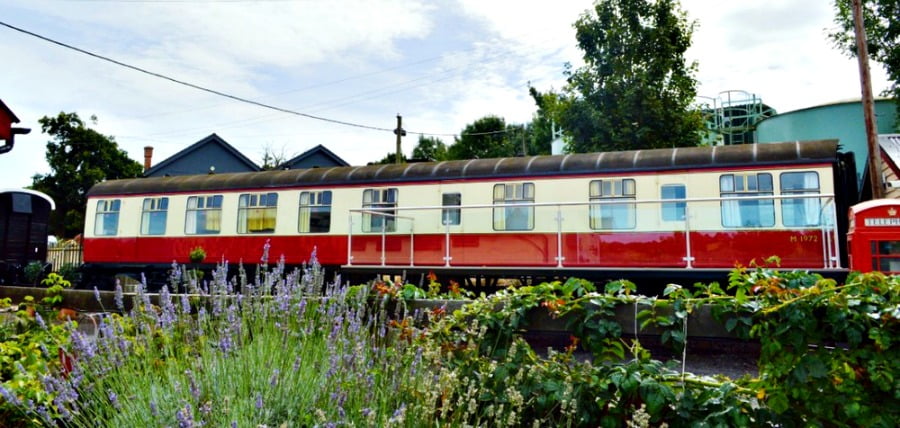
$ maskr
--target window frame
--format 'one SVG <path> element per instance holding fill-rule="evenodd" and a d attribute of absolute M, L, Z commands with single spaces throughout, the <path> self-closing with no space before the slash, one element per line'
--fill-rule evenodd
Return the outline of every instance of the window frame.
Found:
<path fill-rule="evenodd" d="M 222 194 L 217 194 L 213 195 L 195 195 L 189 196 L 186 202 L 184 231 L 186 235 L 216 235 L 221 233 L 222 209 L 223 200 L 224 198 Z M 209 224 L 209 214 L 217 211 L 219 218 L 219 229 L 211 229 L 204 227 L 200 232 L 200 220 L 202 216 L 204 225 Z M 193 231 L 189 231 L 189 224 L 194 223 Z M 192 201 L 197 201 L 194 208 L 191 207 Z M 190 220 L 192 215 L 194 216 L 192 221 Z"/>
<path fill-rule="evenodd" d="M 297 229 L 299 233 L 307 234 L 310 233 L 330 233 L 330 229 L 332 209 L 333 195 L 331 190 L 311 190 L 309 191 L 301 191 L 299 195 L 298 218 Z M 318 223 L 313 220 L 325 218 L 324 224 L 324 228 Z M 314 228 L 314 222 L 317 227 Z"/>
<path fill-rule="evenodd" d="M 660 204 L 660 215 L 661 221 L 668 222 L 680 222 L 686 220 L 687 204 L 684 200 L 679 202 L 664 202 Z M 660 186 L 660 199 L 665 200 L 673 199 L 675 200 L 686 199 L 687 196 L 686 185 L 681 183 L 672 183 L 670 184 L 664 184 Z M 683 196 L 667 197 L 664 193 L 665 189 L 678 189 L 679 187 Z M 674 218 L 668 218 L 667 211 L 675 212 Z"/>
<path fill-rule="evenodd" d="M 722 227 L 731 229 L 750 228 L 767 228 L 774 227 L 776 223 L 774 199 L 764 200 L 754 200 L 742 201 L 738 199 L 720 200 L 720 218 Z M 751 197 L 760 196 L 774 196 L 774 180 L 771 172 L 740 172 L 719 175 L 719 190 L 721 198 L 739 198 L 743 196 Z M 747 224 L 743 219 L 744 208 L 755 207 L 757 220 L 760 220 L 755 224 Z M 738 218 L 743 224 L 726 224 L 726 209 L 734 211 L 734 208 L 727 208 L 731 205 L 737 208 Z M 766 191 L 760 191 L 760 177 L 767 177 L 770 188 Z M 727 177 L 731 177 L 731 190 L 724 190 L 723 181 Z M 740 186 L 737 186 L 738 182 L 734 177 L 741 177 Z M 762 212 L 763 208 L 767 208 L 767 212 Z M 753 186 L 756 190 L 750 190 Z M 764 223 L 763 220 L 770 220 Z M 764 219 L 763 214 L 767 215 Z"/>
<path fill-rule="evenodd" d="M 147 197 L 142 200 L 142 205 L 140 231 L 140 235 L 145 236 L 161 236 L 166 234 L 167 226 L 167 218 L 169 197 Z"/>
<path fill-rule="evenodd" d="M 457 226 L 461 225 L 461 208 L 457 208 L 461 206 L 461 192 L 446 192 L 442 194 L 442 207 L 458 207 L 456 208 L 442 208 L 441 213 L 441 226 Z M 452 200 L 448 202 L 448 197 L 455 197 L 456 200 L 454 204 Z"/>
<path fill-rule="evenodd" d="M 369 188 L 363 190 L 361 207 L 363 210 L 376 209 L 387 209 L 383 211 L 376 211 L 385 215 L 376 215 L 366 212 L 362 212 L 362 221 L 361 228 L 363 233 L 385 233 L 396 232 L 396 218 L 399 199 L 399 190 L 395 187 L 389 188 Z M 367 194 L 369 200 L 367 203 Z M 393 201 L 385 201 L 391 199 Z"/>
<path fill-rule="evenodd" d="M 819 214 L 822 206 L 821 199 L 815 198 L 805 198 L 801 199 L 781 199 L 781 204 L 782 224 L 786 227 L 817 227 L 821 225 L 821 219 Z M 779 189 L 781 195 L 802 195 L 821 194 L 821 181 L 818 172 L 814 171 L 790 171 L 779 174 Z M 798 217 L 795 215 L 786 215 L 787 210 L 789 210 L 798 203 L 805 205 L 809 205 L 809 207 L 804 206 L 804 212 L 815 204 L 816 208 L 816 218 L 815 222 L 804 222 L 803 224 L 789 223 L 785 219 Z M 792 189 L 784 190 L 785 176 L 800 175 L 811 175 L 815 176 L 816 185 L 815 188 Z M 809 214 L 801 217 L 808 218 Z"/>
<path fill-rule="evenodd" d="M 535 209 L 534 204 L 536 196 L 534 182 L 509 182 L 507 183 L 496 183 L 492 188 L 493 204 L 533 204 L 527 207 L 518 207 L 512 206 L 498 207 L 492 208 L 492 226 L 494 231 L 529 231 L 534 229 L 535 221 Z M 524 213 L 525 220 L 525 224 L 521 226 L 510 227 L 510 219 L 515 219 L 517 224 L 521 222 L 522 213 Z M 503 197 L 498 196 L 498 188 L 503 187 Z"/>
<path fill-rule="evenodd" d="M 636 228 L 636 204 L 632 202 L 624 202 L 620 204 L 596 204 L 592 202 L 620 200 L 625 201 L 636 201 L 636 182 L 634 178 L 605 178 L 589 181 L 589 200 L 589 227 L 593 230 L 632 230 Z M 623 226 L 616 224 L 616 214 L 625 207 L 626 222 Z M 603 223 L 604 218 L 613 218 L 613 224 L 605 227 Z M 613 215 L 604 217 L 604 212 L 608 212 Z"/>
<path fill-rule="evenodd" d="M 118 234 L 119 215 L 121 211 L 121 199 L 101 199 L 97 201 L 94 223 L 94 236 L 117 236 Z M 112 231 L 107 233 L 109 229 L 105 227 L 107 218 L 111 218 L 114 220 L 110 223 Z"/>
<path fill-rule="evenodd" d="M 238 196 L 237 227 L 237 234 L 269 234 L 274 233 L 277 228 L 277 212 L 279 196 L 277 192 L 261 192 L 257 193 L 243 193 Z M 270 218 L 272 222 L 273 227 L 253 230 L 249 229 L 251 220 L 262 220 L 265 224 Z M 257 219 L 251 218 L 252 210 L 258 210 L 263 215 Z"/>

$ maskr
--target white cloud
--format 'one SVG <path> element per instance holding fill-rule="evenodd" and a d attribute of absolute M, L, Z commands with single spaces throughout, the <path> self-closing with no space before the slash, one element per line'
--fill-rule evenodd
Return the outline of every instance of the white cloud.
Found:
<path fill-rule="evenodd" d="M 593 1 L 366 0 L 214 3 L 182 3 L 75 2 L 4 0 L 0 20 L 144 68 L 235 95 L 329 118 L 393 129 L 397 112 L 403 115 L 406 130 L 453 134 L 485 114 L 497 114 L 514 123 L 528 120 L 535 108 L 525 86 L 529 81 L 540 90 L 562 87 L 563 62 L 580 63 L 572 24 Z M 35 172 L 48 172 L 42 156 L 48 136 L 40 134 L 37 118 L 63 111 L 78 112 L 84 119 L 95 113 L 100 119 L 97 131 L 114 136 L 134 159 L 141 160 L 143 145 L 155 145 L 157 162 L 214 132 L 256 161 L 267 145 L 291 156 L 320 143 L 355 165 L 378 159 L 395 147 L 392 133 L 351 128 L 276 112 L 218 97 L 94 59 L 25 35 L 0 27 L 0 51 L 7 62 L 0 84 L 0 96 L 33 133 L 18 137 L 15 150 L 0 157 L 5 185 L 25 186 Z M 826 39 L 824 28 L 832 26 L 830 2 L 818 0 L 762 1 L 741 3 L 706 0 L 683 0 L 687 12 L 700 22 L 689 55 L 700 62 L 700 95 L 714 96 L 726 89 L 752 91 L 781 111 L 860 95 L 855 61 L 836 51 Z M 872 64 L 876 89 L 886 86 L 880 65 Z M 404 151 L 410 153 L 417 135 L 405 138 Z"/>

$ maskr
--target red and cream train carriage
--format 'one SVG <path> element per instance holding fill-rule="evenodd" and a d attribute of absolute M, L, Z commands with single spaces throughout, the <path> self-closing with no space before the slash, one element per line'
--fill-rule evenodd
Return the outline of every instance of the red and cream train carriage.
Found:
<path fill-rule="evenodd" d="M 354 273 L 418 273 L 430 271 L 450 275 L 630 277 L 661 275 L 668 279 L 720 277 L 734 266 L 778 255 L 782 267 L 840 272 L 847 262 L 843 243 L 847 224 L 836 214 L 847 212 L 845 185 L 851 167 L 838 152 L 836 140 L 753 145 L 685 148 L 352 167 L 345 167 L 117 180 L 100 183 L 89 190 L 84 239 L 86 269 L 108 273 L 163 271 L 174 261 L 186 264 L 191 248 L 204 247 L 208 262 L 256 263 L 266 242 L 274 259 L 282 254 L 287 264 L 301 264 L 315 248 L 322 265 Z"/>

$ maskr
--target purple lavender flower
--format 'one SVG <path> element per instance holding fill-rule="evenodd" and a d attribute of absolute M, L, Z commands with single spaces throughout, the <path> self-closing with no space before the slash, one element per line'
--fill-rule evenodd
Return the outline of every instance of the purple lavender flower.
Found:
<path fill-rule="evenodd" d="M 159 416 L 159 413 L 157 403 L 153 400 L 151 400 L 149 404 L 150 410 L 152 416 L 157 417 Z"/>
<path fill-rule="evenodd" d="M 49 426 L 53 426 L 53 419 L 48 410 L 44 405 L 38 405 L 35 411 L 45 423 Z"/>
<path fill-rule="evenodd" d="M 199 386 L 197 384 L 192 372 L 188 369 L 189 370 L 185 370 L 185 374 L 187 377 L 189 382 L 189 386 L 190 392 L 193 397 L 195 401 L 199 401 L 201 393 Z"/>
<path fill-rule="evenodd" d="M 373 413 L 373 410 L 369 408 L 365 408 L 361 409 L 361 415 L 365 418 L 366 418 Z"/>
<path fill-rule="evenodd" d="M 63 418 L 67 420 L 71 420 L 72 416 L 68 409 L 66 407 L 63 401 L 62 396 L 58 396 L 53 399 L 53 402 L 56 407 L 58 412 Z"/>
<path fill-rule="evenodd" d="M 41 329 L 47 330 L 47 326 L 44 320 L 41 316 L 39 312 L 35 311 L 34 316 L 35 314 L 35 320 Z"/>
<path fill-rule="evenodd" d="M 269 383 L 271 387 L 275 387 L 276 386 L 278 382 L 278 378 L 280 371 L 277 369 L 275 369 L 270 379 Z"/>
<path fill-rule="evenodd" d="M 227 355 L 234 350 L 234 343 L 230 335 L 226 332 L 220 339 L 218 343 L 218 346 L 222 353 Z"/>
<path fill-rule="evenodd" d="M 212 402 L 208 400 L 204 402 L 200 409 L 201 414 L 205 415 L 209 415 L 212 411 Z"/>
<path fill-rule="evenodd" d="M 114 299 L 116 307 L 119 311 L 124 312 L 123 290 L 121 285 L 118 279 L 116 281 L 114 296 Z"/>
<path fill-rule="evenodd" d="M 298 355 L 295 360 L 293 364 L 293 369 L 295 372 L 298 371 L 301 363 L 301 356 Z"/>
<path fill-rule="evenodd" d="M 186 405 L 179 409 L 176 413 L 176 419 L 178 422 L 180 428 L 193 428 L 194 424 L 192 412 L 190 405 Z"/>
<path fill-rule="evenodd" d="M 101 298 L 100 293 L 97 287 L 95 286 L 93 290 L 95 299 L 97 300 L 97 302 L 101 304 L 102 307 L 102 302 Z"/>
<path fill-rule="evenodd" d="M 180 298 L 181 308 L 183 314 L 190 314 L 191 312 L 191 307 L 189 299 L 187 294 L 185 293 L 181 294 Z"/>
<path fill-rule="evenodd" d="M 74 329 L 71 334 L 71 341 L 75 351 L 79 357 L 89 361 L 96 356 L 96 344 L 92 341 L 86 340 L 85 336 L 80 332 Z"/>
<path fill-rule="evenodd" d="M 2 384 L 0 384 L 0 396 L 2 396 L 5 401 L 17 407 L 22 404 L 18 397 L 9 390 Z"/>
<path fill-rule="evenodd" d="M 113 328 L 110 324 L 106 319 L 101 319 L 98 329 L 99 335 L 104 338 L 110 339 L 114 337 L 115 335 Z"/>
<path fill-rule="evenodd" d="M 256 398 L 256 400 L 255 404 L 257 409 L 262 409 L 263 407 L 263 398 L 261 393 L 257 393 Z"/>
<path fill-rule="evenodd" d="M 108 393 L 108 397 L 110 402 L 115 409 L 120 409 L 120 405 L 117 398 L 117 394 L 113 391 L 109 391 Z"/>
<path fill-rule="evenodd" d="M 237 428 L 238 426 L 237 421 L 232 421 L 231 426 L 233 428 Z"/>
<path fill-rule="evenodd" d="M 392 419 L 397 419 L 399 418 L 405 413 L 406 407 L 405 403 L 401 403 L 401 405 L 393 414 Z"/>

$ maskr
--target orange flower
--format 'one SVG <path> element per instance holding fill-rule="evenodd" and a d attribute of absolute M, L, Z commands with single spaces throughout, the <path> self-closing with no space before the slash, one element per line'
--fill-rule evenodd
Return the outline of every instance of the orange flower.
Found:
<path fill-rule="evenodd" d="M 436 282 L 437 280 L 437 276 L 433 271 L 429 271 L 428 275 L 426 277 L 429 281 L 430 282 Z"/>
<path fill-rule="evenodd" d="M 570 354 L 576 350 L 577 350 L 580 340 L 579 338 L 573 335 L 570 335 L 570 344 L 565 348 L 567 353 Z"/>
<path fill-rule="evenodd" d="M 449 288 L 451 293 L 456 294 L 458 295 L 460 292 L 460 288 L 458 282 L 454 281 L 455 280 L 450 280 L 449 283 Z"/>

